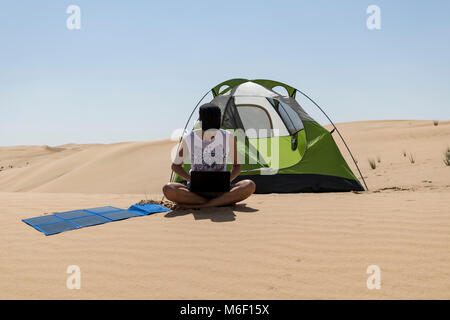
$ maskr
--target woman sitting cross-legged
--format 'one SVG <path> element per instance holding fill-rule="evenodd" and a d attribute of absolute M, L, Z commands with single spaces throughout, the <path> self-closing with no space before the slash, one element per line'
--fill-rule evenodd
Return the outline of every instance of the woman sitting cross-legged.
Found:
<path fill-rule="evenodd" d="M 205 104 L 199 108 L 199 117 L 202 127 L 183 137 L 178 153 L 172 164 L 172 170 L 181 177 L 186 180 L 186 184 L 171 182 L 167 184 L 163 187 L 163 192 L 166 198 L 176 203 L 183 208 L 198 208 L 229 205 L 232 205 L 245 199 L 254 193 L 255 189 L 255 185 L 253 181 L 249 180 L 243 180 L 231 185 L 229 192 L 194 192 L 190 190 L 190 174 L 182 167 L 185 156 L 189 156 L 191 163 L 191 171 L 226 171 L 227 160 L 232 159 L 232 168 L 230 174 L 230 183 L 240 175 L 241 167 L 237 160 L 237 149 L 235 137 L 227 131 L 220 129 L 221 115 L 221 111 L 218 106 L 211 104 Z"/>

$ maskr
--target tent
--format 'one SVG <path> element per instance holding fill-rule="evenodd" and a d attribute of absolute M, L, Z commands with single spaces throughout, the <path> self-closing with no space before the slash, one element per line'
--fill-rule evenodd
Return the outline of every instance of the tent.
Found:
<path fill-rule="evenodd" d="M 332 122 L 334 129 L 330 132 L 315 121 L 300 105 L 295 98 L 298 91 L 309 99 L 323 112 L 321 108 L 304 93 L 290 86 L 280 82 L 269 80 L 230 79 L 217 85 L 203 97 L 192 112 L 191 117 L 202 100 L 211 92 L 214 98 L 209 102 L 218 105 L 222 112 L 222 118 L 221 127 L 234 133 L 238 138 L 238 152 L 241 158 L 242 173 L 236 180 L 251 179 L 256 183 L 256 193 L 336 192 L 349 191 L 365 191 L 344 159 L 332 136 L 334 130 L 343 139 L 336 127 Z M 179 182 L 183 179 L 176 174 L 173 180 Z M 188 171 L 191 165 L 185 162 L 184 167 Z M 273 89 L 284 88 L 285 95 L 278 92 L 282 91 Z M 197 120 L 194 129 L 200 125 Z"/>

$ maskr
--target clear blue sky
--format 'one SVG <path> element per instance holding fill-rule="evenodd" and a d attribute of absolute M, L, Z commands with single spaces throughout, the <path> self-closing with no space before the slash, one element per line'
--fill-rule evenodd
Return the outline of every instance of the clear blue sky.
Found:
<path fill-rule="evenodd" d="M 172 130 L 183 126 L 189 113 L 203 93 L 221 81 L 237 77 L 279 80 L 305 91 L 318 101 L 336 122 L 375 119 L 435 119 L 448 120 L 450 116 L 450 1 L 353 1 L 220 1 L 130 1 L 54 0 L 26 1 L 16 0 L 2 3 L 0 7 L 0 145 L 86 143 L 153 140 L 170 137 Z M 371 3 L 381 7 L 381 30 L 366 29 L 366 9 Z M 66 8 L 73 3 L 81 8 L 81 30 L 68 30 Z M 313 115 L 318 114 L 306 107 Z"/>

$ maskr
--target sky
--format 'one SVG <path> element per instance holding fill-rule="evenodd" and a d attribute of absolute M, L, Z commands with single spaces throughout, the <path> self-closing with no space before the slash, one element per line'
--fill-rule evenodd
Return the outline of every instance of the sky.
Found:
<path fill-rule="evenodd" d="M 450 119 L 450 1 L 362 0 L 274 1 L 162 1 L 16 0 L 2 3 L 0 7 L 0 146 L 23 145 L 59 145 L 67 143 L 109 143 L 125 141 L 145 141 L 169 138 L 175 129 L 182 128 L 191 111 L 203 94 L 220 82 L 233 78 L 270 79 L 284 82 L 305 92 L 318 102 L 335 122 L 383 119 Z M 366 21 L 370 15 L 366 11 L 371 4 L 380 7 L 381 30 L 368 30 Z M 65 13 L 70 4 L 80 7 L 80 29 L 68 29 L 66 23 L 71 14 Z M 327 123 L 310 104 L 303 107 L 322 124 Z"/>

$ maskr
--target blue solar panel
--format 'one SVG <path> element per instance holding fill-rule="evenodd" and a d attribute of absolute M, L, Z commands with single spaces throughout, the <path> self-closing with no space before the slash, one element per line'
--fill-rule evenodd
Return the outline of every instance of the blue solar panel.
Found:
<path fill-rule="evenodd" d="M 141 215 L 147 215 L 152 213 L 165 212 L 169 211 L 171 210 L 163 206 L 156 204 L 145 204 L 139 205 L 141 204 L 135 204 L 130 207 L 129 210 L 132 210 Z"/>
<path fill-rule="evenodd" d="M 30 224 L 38 225 L 52 223 L 59 222 L 63 219 L 61 219 L 53 215 L 46 215 L 48 216 L 43 216 L 27 219 L 24 221 Z"/>
<path fill-rule="evenodd" d="M 107 207 L 103 207 L 87 209 L 85 210 L 88 211 L 95 213 L 99 213 L 99 214 L 108 212 L 119 211 L 124 210 L 122 209 L 110 206 L 105 206 Z"/>
<path fill-rule="evenodd" d="M 120 211 L 105 213 L 101 214 L 101 216 L 105 217 L 114 221 L 126 219 L 132 217 L 136 217 L 141 215 L 136 213 L 137 212 L 126 210 L 122 210 Z"/>
<path fill-rule="evenodd" d="M 154 204 L 149 204 L 145 205 L 133 205 L 127 210 L 122 209 L 110 206 L 63 212 L 51 215 L 43 216 L 21 220 L 46 235 L 51 235 L 66 231 L 105 223 L 135 217 L 146 215 L 152 213 L 170 211 L 170 210 L 162 206 Z"/>
<path fill-rule="evenodd" d="M 96 225 L 106 223 L 111 221 L 109 220 L 104 218 L 96 215 L 92 215 L 84 217 L 83 217 L 71 220 L 69 221 L 79 226 L 80 227 L 84 227 Z"/>
<path fill-rule="evenodd" d="M 67 221 L 61 221 L 59 222 L 42 225 L 39 226 L 39 230 L 40 228 L 46 235 L 50 235 L 59 233 L 65 231 L 72 230 L 77 228 L 76 226 Z"/>
<path fill-rule="evenodd" d="M 73 219 L 88 216 L 92 215 L 93 214 L 84 210 L 74 210 L 76 211 L 71 211 L 59 213 L 58 213 L 54 215 L 65 219 Z"/>

